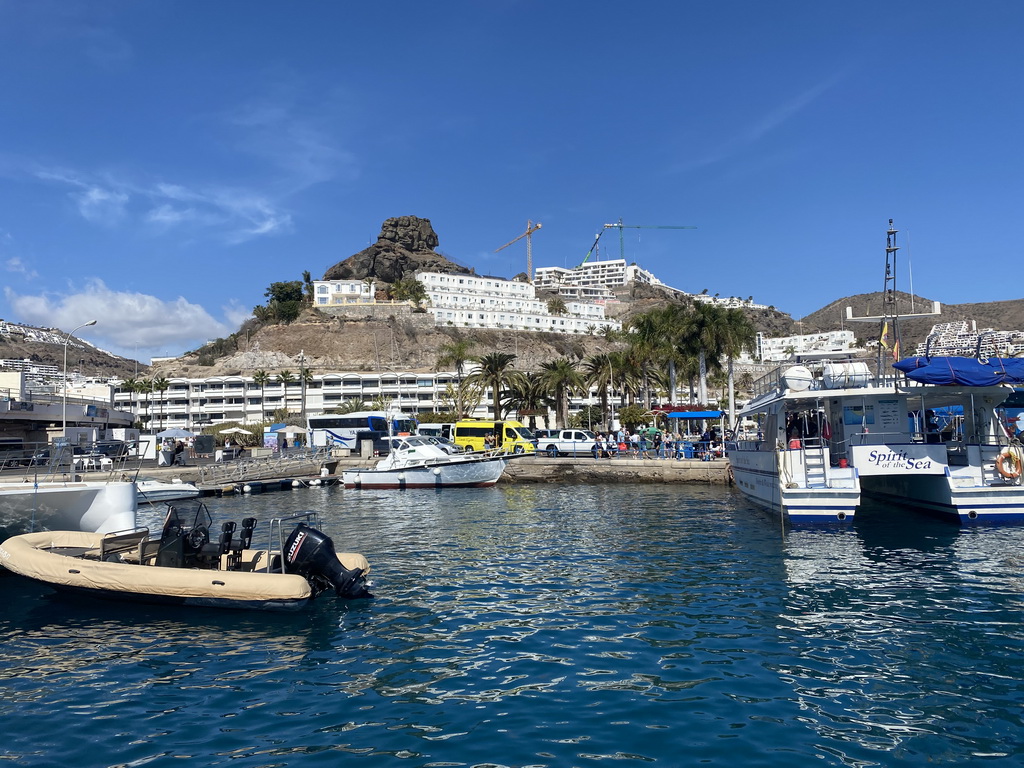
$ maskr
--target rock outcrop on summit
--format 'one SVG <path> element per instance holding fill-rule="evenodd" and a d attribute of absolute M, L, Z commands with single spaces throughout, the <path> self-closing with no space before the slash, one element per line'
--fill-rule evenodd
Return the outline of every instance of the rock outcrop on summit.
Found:
<path fill-rule="evenodd" d="M 471 270 L 456 264 L 434 250 L 439 244 L 439 240 L 429 220 L 413 216 L 403 216 L 388 219 L 383 223 L 377 243 L 329 268 L 324 275 L 323 280 L 351 280 L 372 277 L 387 283 L 394 283 L 405 278 L 410 278 L 419 270 L 438 272 L 472 274 Z"/>

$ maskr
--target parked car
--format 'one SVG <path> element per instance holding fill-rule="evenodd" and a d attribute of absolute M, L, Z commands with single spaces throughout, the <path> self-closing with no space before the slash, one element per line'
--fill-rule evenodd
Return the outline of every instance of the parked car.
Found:
<path fill-rule="evenodd" d="M 422 435 L 432 443 L 437 445 L 448 454 L 457 454 L 463 452 L 463 448 L 444 437 L 429 435 Z"/>
<path fill-rule="evenodd" d="M 130 454 L 134 444 L 119 440 L 102 440 L 95 443 L 95 452 L 106 456 L 110 458 L 121 458 Z"/>
<path fill-rule="evenodd" d="M 533 430 L 534 438 L 534 444 L 535 448 L 539 448 L 539 443 L 550 436 L 556 436 L 560 430 L 542 429 Z"/>
<path fill-rule="evenodd" d="M 50 463 L 51 449 L 47 448 L 22 461 L 25 466 L 36 466 L 47 465 Z M 72 449 L 70 456 L 75 457 L 87 455 L 89 452 L 83 448 L 76 445 L 71 447 Z M 67 458 L 69 455 L 65 449 L 62 456 L 55 457 L 64 459 L 63 463 L 68 463 Z"/>
<path fill-rule="evenodd" d="M 561 454 L 568 455 L 579 455 L 591 453 L 597 436 L 591 431 L 579 429 L 565 429 L 563 430 L 545 430 L 549 434 L 538 439 L 537 450 L 547 453 L 550 457 L 556 457 Z"/>

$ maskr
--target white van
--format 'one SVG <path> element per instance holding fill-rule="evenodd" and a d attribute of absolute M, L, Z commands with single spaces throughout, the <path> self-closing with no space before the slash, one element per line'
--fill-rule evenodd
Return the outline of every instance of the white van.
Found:
<path fill-rule="evenodd" d="M 420 423 L 417 429 L 417 434 L 430 437 L 436 437 L 443 438 L 447 440 L 451 440 L 452 429 L 455 424 L 449 423 Z"/>

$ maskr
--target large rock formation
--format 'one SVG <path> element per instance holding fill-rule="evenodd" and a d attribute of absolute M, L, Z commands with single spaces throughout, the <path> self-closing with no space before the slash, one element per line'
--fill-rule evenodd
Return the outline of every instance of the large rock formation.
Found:
<path fill-rule="evenodd" d="M 377 243 L 329 268 L 324 275 L 324 280 L 347 280 L 373 277 L 382 282 L 394 283 L 404 278 L 411 277 L 419 270 L 453 273 L 471 273 L 471 270 L 454 263 L 433 250 L 439 245 L 439 240 L 429 220 L 413 216 L 403 216 L 388 219 L 383 223 Z"/>

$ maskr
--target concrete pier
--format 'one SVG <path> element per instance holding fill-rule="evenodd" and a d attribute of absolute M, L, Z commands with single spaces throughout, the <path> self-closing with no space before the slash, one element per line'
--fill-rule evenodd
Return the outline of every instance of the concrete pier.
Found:
<path fill-rule="evenodd" d="M 727 458 L 704 461 L 689 459 L 640 459 L 629 457 L 601 458 L 564 457 L 554 458 L 539 455 L 510 461 L 502 478 L 502 482 L 576 482 L 599 483 L 633 482 L 644 483 L 701 483 L 724 484 L 729 483 L 729 464 Z"/>
<path fill-rule="evenodd" d="M 727 484 L 731 482 L 728 459 L 705 461 L 690 459 L 640 459 L 629 457 L 604 458 L 596 460 L 591 456 L 564 457 L 552 458 L 545 455 L 529 455 L 510 459 L 499 483 L 545 483 L 558 482 L 603 483 L 627 482 L 644 483 L 688 483 Z M 324 465 L 295 466 L 291 474 L 276 476 L 264 469 L 247 476 L 245 472 L 234 472 L 212 483 L 202 483 L 198 466 L 156 467 L 144 466 L 139 474 L 166 480 L 177 477 L 184 482 L 196 483 L 205 493 L 221 493 L 256 484 L 264 490 L 282 486 L 283 481 L 295 479 L 302 484 L 315 479 L 327 484 L 337 483 L 344 469 L 371 466 L 376 460 L 357 457 L 332 459 Z M 93 472 L 85 475 L 88 479 L 108 479 L 108 473 Z M 328 474 L 321 474 L 322 466 L 327 466 Z"/>

